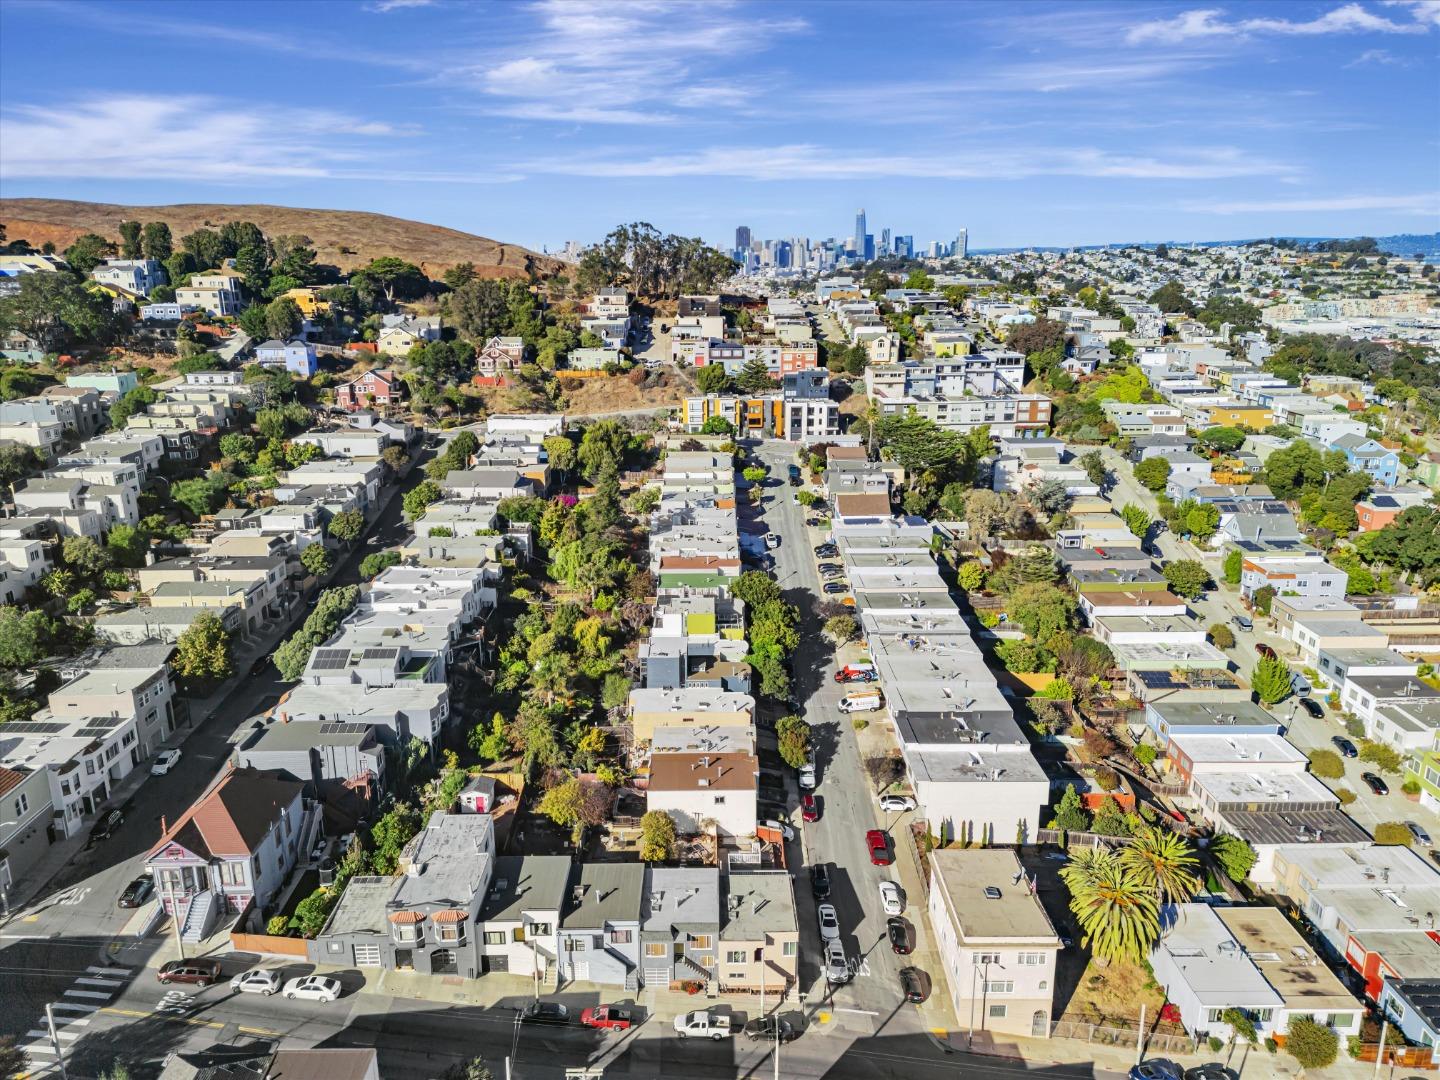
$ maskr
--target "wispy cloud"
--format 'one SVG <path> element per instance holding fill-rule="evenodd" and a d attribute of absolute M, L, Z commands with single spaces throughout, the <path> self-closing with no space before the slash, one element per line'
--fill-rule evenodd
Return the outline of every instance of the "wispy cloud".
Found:
<path fill-rule="evenodd" d="M 374 1 L 365 5 L 365 10 L 382 14 L 400 10 L 435 6 L 435 0 L 372 0 Z"/>
<path fill-rule="evenodd" d="M 753 55 L 772 46 L 779 38 L 808 29 L 799 17 L 774 18 L 727 0 L 700 5 L 674 0 L 639 0 L 621 4 L 604 0 L 539 0 L 524 9 L 534 24 L 512 43 L 497 41 L 486 45 L 496 59 L 447 67 L 442 76 L 447 83 L 458 81 L 484 94 L 489 113 L 522 119 L 602 124 L 651 124 L 677 121 L 684 112 L 717 107 L 736 108 L 751 96 L 717 61 Z"/>
<path fill-rule="evenodd" d="M 849 149 L 806 144 L 774 146 L 712 147 L 694 151 L 638 157 L 629 153 L 575 155 L 530 161 L 521 166 L 522 171 L 608 178 L 647 177 L 728 177 L 759 180 L 855 180 L 889 178 L 1012 179 L 1040 176 L 1075 176 L 1156 180 L 1206 180 L 1261 176 L 1285 177 L 1294 173 L 1291 167 L 1234 148 L 1188 149 L 1161 156 L 1120 154 L 1096 148 L 1035 148 L 989 149 L 973 146 L 960 153 L 920 155 L 855 153 Z"/>
<path fill-rule="evenodd" d="M 1248 201 L 1189 202 L 1184 205 L 1186 211 L 1224 215 L 1255 213 L 1272 214 L 1278 213 L 1387 211 L 1407 216 L 1424 217 L 1440 217 L 1440 190 L 1407 195 L 1362 195 L 1317 197 Z"/>
<path fill-rule="evenodd" d="M 1427 32 L 1428 24 L 1436 21 L 1429 7 L 1419 4 L 1403 5 L 1413 14 L 1410 22 L 1398 22 L 1375 13 L 1358 3 L 1347 3 L 1308 21 L 1297 21 L 1267 17 L 1227 20 L 1223 8 L 1189 9 L 1174 17 L 1141 23 L 1130 28 L 1126 35 L 1128 44 L 1159 43 L 1173 45 L 1203 39 L 1268 34 L 1307 36 L 1335 34 L 1368 33 L 1411 34 Z"/>
<path fill-rule="evenodd" d="M 1363 52 L 1353 60 L 1343 66 L 1347 68 L 1352 68 L 1372 65 L 1383 66 L 1408 66 L 1408 61 L 1403 60 L 1385 49 L 1370 49 Z"/>
<path fill-rule="evenodd" d="M 269 179 L 408 179 L 471 183 L 515 178 L 506 174 L 428 173 L 413 170 L 408 153 L 375 146 L 374 140 L 417 136 L 418 128 L 362 119 L 327 109 L 244 107 L 207 96 L 92 95 L 79 103 L 53 106 L 28 105 L 0 111 L 0 138 L 6 150 L 0 156 L 0 175 L 7 179 L 68 177 L 113 180 L 167 179 L 230 183 Z M 384 167 L 390 158 L 396 166 L 395 172 Z"/>

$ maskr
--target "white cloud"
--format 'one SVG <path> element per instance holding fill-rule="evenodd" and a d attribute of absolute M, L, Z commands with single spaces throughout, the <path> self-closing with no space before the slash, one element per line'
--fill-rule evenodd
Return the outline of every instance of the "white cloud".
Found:
<path fill-rule="evenodd" d="M 921 155 L 857 154 L 848 150 L 808 144 L 772 146 L 718 146 L 695 151 L 639 157 L 627 153 L 571 155 L 523 163 L 522 170 L 556 174 L 611 178 L 718 176 L 758 180 L 858 180 L 883 178 L 966 179 L 993 180 L 1055 175 L 1158 180 L 1204 180 L 1260 176 L 1286 177 L 1294 171 L 1287 165 L 1270 162 L 1234 148 L 1192 148 L 1161 156 L 1118 154 L 1095 148 L 1024 148 L 993 150 L 972 146 L 959 153 Z"/>
<path fill-rule="evenodd" d="M 1440 217 L 1440 190 L 1408 195 L 1365 195 L 1320 197 L 1251 201 L 1194 202 L 1184 205 L 1187 211 L 1227 215 L 1253 213 L 1384 211 L 1415 217 Z"/>
<path fill-rule="evenodd" d="M 1172 18 L 1151 21 L 1132 26 L 1125 36 L 1129 45 L 1153 42 L 1173 45 L 1195 40 L 1220 37 L 1237 37 L 1264 33 L 1304 36 L 1349 33 L 1425 33 L 1429 22 L 1437 21 L 1430 8 L 1421 4 L 1406 5 L 1414 20 L 1407 23 L 1397 22 L 1374 13 L 1358 3 L 1347 3 L 1311 20 L 1300 22 L 1276 18 L 1254 18 L 1226 21 L 1224 9 L 1213 8 L 1188 10 Z"/>
<path fill-rule="evenodd" d="M 399 10 L 434 6 L 435 0 L 373 0 L 375 1 L 364 6 L 367 11 L 383 14 Z"/>
<path fill-rule="evenodd" d="M 1363 52 L 1352 61 L 1343 66 L 1347 68 L 1352 68 L 1370 65 L 1391 66 L 1400 66 L 1406 63 L 1387 50 L 1381 49 L 1371 49 Z"/>
<path fill-rule="evenodd" d="M 1382 0 L 1383 4 L 1390 7 L 1398 7 L 1408 9 L 1417 21 L 1425 22 L 1440 27 L 1440 0 Z"/>
<path fill-rule="evenodd" d="M 262 179 L 389 177 L 373 143 L 358 140 L 415 135 L 418 129 L 371 121 L 324 109 L 257 108 L 203 96 L 166 97 L 138 95 L 91 96 L 79 102 L 58 106 L 26 105 L 0 111 L 0 137 L 5 149 L 0 158 L 0 175 L 8 179 L 54 177 L 241 182 Z M 394 154 L 399 168 L 404 170 L 411 160 L 408 151 Z M 468 180 L 463 174 L 449 179 Z"/>
<path fill-rule="evenodd" d="M 446 68 L 442 77 L 447 82 L 459 81 L 480 91 L 488 100 L 487 112 L 520 119 L 632 125 L 670 123 L 695 110 L 740 108 L 751 99 L 751 91 L 734 80 L 720 61 L 752 55 L 772 45 L 778 37 L 806 30 L 806 24 L 797 18 L 770 18 L 726 0 L 699 5 L 673 0 L 637 0 L 617 3 L 606 0 L 538 0 L 526 9 L 538 26 L 512 42 L 489 40 L 485 46 L 486 60 Z"/>

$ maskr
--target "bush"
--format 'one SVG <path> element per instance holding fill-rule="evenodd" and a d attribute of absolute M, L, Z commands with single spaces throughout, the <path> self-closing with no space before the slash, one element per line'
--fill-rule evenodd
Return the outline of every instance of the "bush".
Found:
<path fill-rule="evenodd" d="M 1410 846 L 1413 840 L 1412 834 L 1406 826 L 1398 822 L 1383 822 L 1376 825 L 1373 831 L 1375 845 L 1394 846 Z"/>
<path fill-rule="evenodd" d="M 1254 1024 L 1244 1011 L 1236 1008 L 1228 1008 L 1221 1013 L 1221 1020 L 1230 1026 L 1237 1036 L 1252 1044 L 1257 1041 L 1257 1034 Z"/>
<path fill-rule="evenodd" d="M 1222 834 L 1213 838 L 1210 843 L 1210 852 L 1221 867 L 1232 881 L 1239 882 L 1246 878 L 1257 861 L 1257 855 L 1253 848 L 1244 840 L 1231 834 Z"/>
<path fill-rule="evenodd" d="M 1297 1016 L 1290 1018 L 1285 1049 L 1305 1070 L 1322 1069 L 1334 1063 L 1338 1056 L 1339 1038 L 1335 1031 L 1306 1017 Z"/>
<path fill-rule="evenodd" d="M 266 931 L 267 935 L 272 936 L 288 936 L 289 930 L 289 919 L 283 915 L 276 915 L 267 922 Z"/>
<path fill-rule="evenodd" d="M 1357 799 L 1356 793 L 1347 788 L 1338 788 L 1333 792 L 1342 806 L 1346 806 L 1354 803 Z"/>
<path fill-rule="evenodd" d="M 1378 766 L 1383 773 L 1398 774 L 1401 770 L 1402 758 L 1399 752 L 1390 746 L 1367 739 L 1362 739 L 1359 749 L 1359 760 L 1370 762 Z"/>
<path fill-rule="evenodd" d="M 1215 1036 L 1208 1037 L 1208 1046 L 1212 1053 L 1218 1054 L 1223 1049 L 1224 1045 L 1223 1040 Z"/>
<path fill-rule="evenodd" d="M 1108 768 L 1101 768 L 1096 770 L 1094 779 L 1097 785 L 1103 792 L 1114 792 L 1120 788 L 1120 777 L 1115 770 Z"/>
<path fill-rule="evenodd" d="M 1317 749 L 1310 752 L 1309 759 L 1311 771 L 1314 775 L 1323 779 L 1341 779 L 1344 775 L 1343 763 L 1339 755 L 1332 750 Z"/>
<path fill-rule="evenodd" d="M 865 730 L 869 725 L 869 720 L 862 716 L 855 716 L 852 720 L 852 728 L 857 732 Z"/>
<path fill-rule="evenodd" d="M 1365 735 L 1365 731 L 1363 723 L 1359 718 L 1352 715 L 1346 715 L 1343 722 L 1347 734 L 1353 739 L 1363 739 Z M 1334 695 L 1337 699 L 1336 703 L 1338 706 L 1338 695 Z"/>
<path fill-rule="evenodd" d="M 1158 756 L 1158 751 L 1153 745 L 1146 743 L 1140 743 L 1134 747 L 1133 754 L 1134 759 L 1141 765 L 1149 767 L 1154 763 Z"/>
<path fill-rule="evenodd" d="M 1420 794 L 1421 786 L 1417 779 L 1412 778 L 1405 780 L 1401 787 L 1402 792 L 1408 796 L 1416 796 Z"/>
<path fill-rule="evenodd" d="M 1217 648 L 1224 649 L 1232 648 L 1235 643 L 1235 636 L 1229 627 L 1220 623 L 1210 625 L 1208 632 L 1212 642 Z"/>

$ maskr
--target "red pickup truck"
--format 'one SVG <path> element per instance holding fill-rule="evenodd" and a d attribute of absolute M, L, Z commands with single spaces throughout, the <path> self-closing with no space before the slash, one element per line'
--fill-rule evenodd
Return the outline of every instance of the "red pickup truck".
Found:
<path fill-rule="evenodd" d="M 580 1025 L 592 1028 L 623 1031 L 629 1029 L 634 1022 L 634 1014 L 631 1009 L 612 1006 L 600 1006 L 584 1009 L 581 1014 Z"/>

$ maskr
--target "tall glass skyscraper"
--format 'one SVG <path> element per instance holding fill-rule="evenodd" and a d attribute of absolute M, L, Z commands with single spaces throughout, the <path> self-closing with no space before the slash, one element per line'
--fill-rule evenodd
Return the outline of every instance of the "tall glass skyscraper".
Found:
<path fill-rule="evenodd" d="M 863 255 L 865 246 L 865 240 L 867 232 L 866 214 L 864 208 L 860 208 L 856 213 L 854 238 L 855 250 Z"/>

